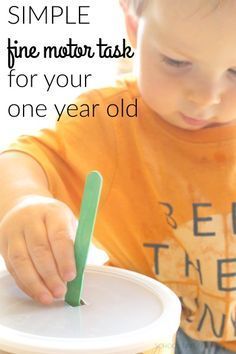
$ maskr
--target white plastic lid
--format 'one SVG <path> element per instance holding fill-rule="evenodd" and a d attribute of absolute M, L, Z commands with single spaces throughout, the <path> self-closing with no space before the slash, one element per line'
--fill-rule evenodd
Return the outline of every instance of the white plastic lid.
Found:
<path fill-rule="evenodd" d="M 64 353 L 98 353 L 103 354 L 110 353 L 135 353 L 155 347 L 161 343 L 171 342 L 179 326 L 180 320 L 181 305 L 176 295 L 167 287 L 153 279 L 137 273 L 117 268 L 104 266 L 87 266 L 85 274 L 83 299 L 87 304 L 77 307 L 72 307 L 60 300 L 49 306 L 40 305 L 29 298 L 16 286 L 13 279 L 5 272 L 0 273 L 0 349 L 15 353 Z"/>

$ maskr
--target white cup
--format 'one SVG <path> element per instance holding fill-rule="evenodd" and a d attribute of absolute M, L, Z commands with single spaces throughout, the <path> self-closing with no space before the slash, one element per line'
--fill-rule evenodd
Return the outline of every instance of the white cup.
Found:
<path fill-rule="evenodd" d="M 62 300 L 58 300 L 49 306 L 40 305 L 29 298 L 15 285 L 14 281 L 7 272 L 0 273 L 0 350 L 17 354 L 69 354 L 73 353 L 82 354 L 135 354 L 139 353 L 152 354 L 174 353 L 175 336 L 180 323 L 181 305 L 176 295 L 164 285 L 149 277 L 133 272 L 117 268 L 104 266 L 86 266 L 84 285 L 82 297 L 86 304 L 78 307 L 71 307 Z"/>

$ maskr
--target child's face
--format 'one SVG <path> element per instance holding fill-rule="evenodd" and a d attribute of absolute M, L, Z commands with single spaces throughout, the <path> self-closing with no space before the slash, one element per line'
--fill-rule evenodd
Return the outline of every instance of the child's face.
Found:
<path fill-rule="evenodd" d="M 152 0 L 146 7 L 139 22 L 137 36 L 137 50 L 138 62 L 137 66 L 139 87 L 145 102 L 165 120 L 174 125 L 187 130 L 196 130 L 215 125 L 236 124 L 236 0 L 224 0 L 220 7 L 214 8 L 215 0 Z"/>

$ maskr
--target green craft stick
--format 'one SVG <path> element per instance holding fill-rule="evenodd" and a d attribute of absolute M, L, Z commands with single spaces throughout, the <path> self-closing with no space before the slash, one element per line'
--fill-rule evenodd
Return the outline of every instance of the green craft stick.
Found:
<path fill-rule="evenodd" d="M 96 171 L 92 171 L 94 172 L 89 173 L 86 179 L 81 206 L 80 215 L 74 246 L 76 266 L 77 273 L 76 278 L 67 284 L 67 292 L 65 297 L 65 301 L 72 306 L 79 306 L 81 303 L 81 295 L 83 287 L 84 270 L 86 265 L 87 257 L 92 236 L 95 222 L 98 205 L 102 186 L 102 176 Z"/>

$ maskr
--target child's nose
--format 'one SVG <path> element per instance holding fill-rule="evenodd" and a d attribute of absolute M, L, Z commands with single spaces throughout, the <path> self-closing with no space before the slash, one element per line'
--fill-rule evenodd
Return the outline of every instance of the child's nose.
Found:
<path fill-rule="evenodd" d="M 211 106 L 220 104 L 221 101 L 222 91 L 219 86 L 215 83 L 206 83 L 198 85 L 193 85 L 193 87 L 188 91 L 187 96 L 188 100 L 194 103 L 200 107 L 211 107 Z"/>

